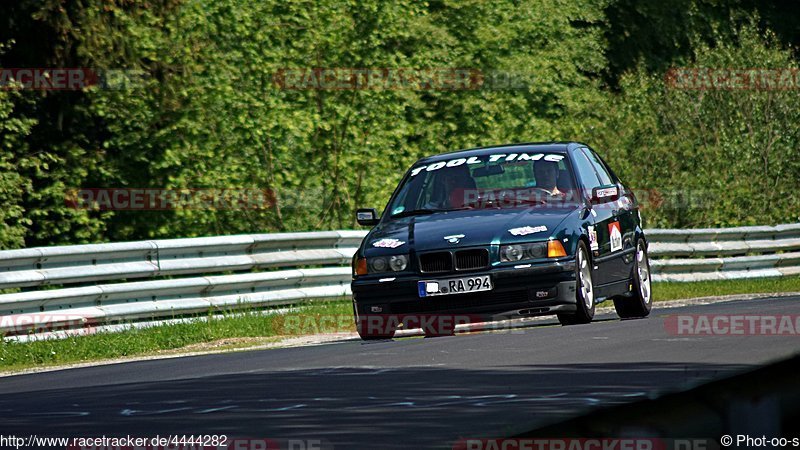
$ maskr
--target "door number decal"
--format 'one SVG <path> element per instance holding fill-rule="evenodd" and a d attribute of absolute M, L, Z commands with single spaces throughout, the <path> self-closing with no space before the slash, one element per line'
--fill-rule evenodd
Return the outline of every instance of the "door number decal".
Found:
<path fill-rule="evenodd" d="M 610 223 L 608 226 L 610 239 L 611 252 L 622 250 L 622 236 L 620 227 L 620 223 L 618 221 Z"/>

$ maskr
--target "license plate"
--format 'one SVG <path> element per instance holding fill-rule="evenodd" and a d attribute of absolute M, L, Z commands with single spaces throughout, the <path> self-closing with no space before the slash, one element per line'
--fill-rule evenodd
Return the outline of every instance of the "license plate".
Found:
<path fill-rule="evenodd" d="M 418 285 L 419 297 L 425 297 L 466 293 L 488 291 L 493 289 L 489 275 L 466 277 L 438 280 L 433 280 L 419 281 Z"/>

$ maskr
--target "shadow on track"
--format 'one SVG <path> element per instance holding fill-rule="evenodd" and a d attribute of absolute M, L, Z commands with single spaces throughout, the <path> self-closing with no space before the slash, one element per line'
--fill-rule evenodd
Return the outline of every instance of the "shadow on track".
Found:
<path fill-rule="evenodd" d="M 81 388 L 41 390 L 24 393 L 7 393 L 0 397 L 3 433 L 69 436 L 127 435 L 149 437 L 159 434 L 219 434 L 280 439 L 290 438 L 327 440 L 339 448 L 448 448 L 460 437 L 500 437 L 523 431 L 596 408 L 639 400 L 659 389 L 673 390 L 735 372 L 745 366 L 731 365 L 656 363 L 529 365 L 477 370 L 437 368 L 334 368 L 278 371 L 201 377 L 181 380 L 122 384 Z"/>

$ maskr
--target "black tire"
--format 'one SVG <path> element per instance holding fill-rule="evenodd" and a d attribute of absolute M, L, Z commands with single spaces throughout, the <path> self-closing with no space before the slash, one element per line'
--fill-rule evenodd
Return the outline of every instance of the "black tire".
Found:
<path fill-rule="evenodd" d="M 396 329 L 391 329 L 384 332 L 380 331 L 372 330 L 365 326 L 361 322 L 357 326 L 357 331 L 361 339 L 365 341 L 382 340 L 392 339 L 396 333 Z"/>
<path fill-rule="evenodd" d="M 394 332 L 390 335 L 374 334 L 373 335 L 367 334 L 363 334 L 359 333 L 360 338 L 364 341 L 368 341 L 387 340 L 393 339 L 394 335 Z"/>
<path fill-rule="evenodd" d="M 647 249 L 644 241 L 640 239 L 637 243 L 632 279 L 634 290 L 632 297 L 616 297 L 613 299 L 615 308 L 618 315 L 621 319 L 640 318 L 647 317 L 650 313 L 652 306 L 651 274 Z"/>
<path fill-rule="evenodd" d="M 370 324 L 368 316 L 363 315 L 356 317 L 356 331 L 358 332 L 358 336 L 365 341 L 376 341 L 384 339 L 389 339 L 393 338 L 398 329 L 386 323 L 379 323 L 377 327 L 373 324 Z"/>
<path fill-rule="evenodd" d="M 368 320 L 366 315 L 359 315 L 356 309 L 355 302 L 353 308 L 354 317 L 357 331 L 361 339 L 365 341 L 381 340 L 392 339 L 396 332 L 396 328 L 390 327 L 375 327 L 369 326 Z"/>
<path fill-rule="evenodd" d="M 583 241 L 580 241 L 576 253 L 576 265 L 575 269 L 576 273 L 576 311 L 573 313 L 563 313 L 557 314 L 559 322 L 563 325 L 569 325 L 590 323 L 595 315 L 594 290 L 592 276 L 592 263 L 585 245 Z"/>

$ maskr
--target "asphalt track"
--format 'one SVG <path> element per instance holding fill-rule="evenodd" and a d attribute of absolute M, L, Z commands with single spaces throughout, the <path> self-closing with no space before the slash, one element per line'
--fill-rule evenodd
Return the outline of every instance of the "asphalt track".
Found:
<path fill-rule="evenodd" d="M 522 330 L 480 333 L 428 339 L 409 338 L 371 343 L 345 342 L 306 347 L 232 353 L 163 360 L 144 361 L 0 378 L 0 434 L 59 436 L 222 434 L 254 438 L 324 440 L 338 449 L 365 448 L 450 448 L 459 437 L 503 437 L 568 418 L 589 410 L 632 401 L 665 392 L 678 390 L 800 352 L 800 339 L 796 336 L 678 336 L 665 331 L 665 317 L 678 314 L 800 314 L 800 297 L 783 297 L 656 310 L 649 319 L 621 321 L 612 315 L 601 316 L 593 324 L 563 327 L 550 320 Z"/>

